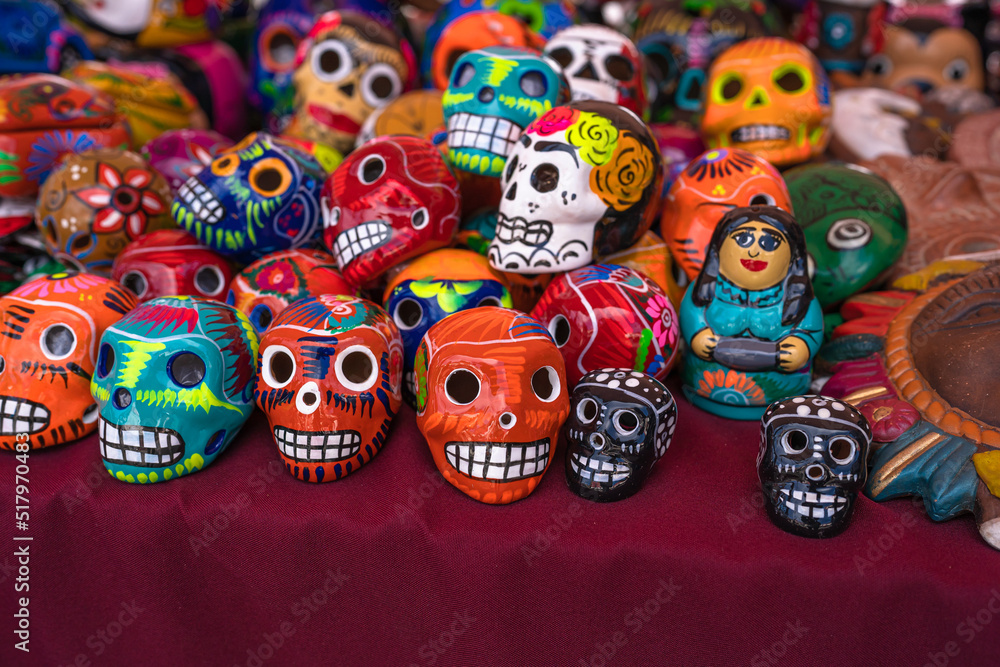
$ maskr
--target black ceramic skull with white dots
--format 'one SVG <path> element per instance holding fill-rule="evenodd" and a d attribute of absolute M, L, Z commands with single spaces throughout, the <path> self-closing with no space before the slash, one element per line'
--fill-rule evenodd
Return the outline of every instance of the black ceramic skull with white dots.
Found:
<path fill-rule="evenodd" d="M 571 490 L 586 499 L 601 502 L 611 502 L 629 497 L 641 488 L 655 463 L 669 447 L 676 425 L 677 409 L 672 395 L 659 381 L 643 373 L 625 369 L 603 369 L 586 373 L 576 386 L 571 397 L 571 412 L 565 426 L 565 434 L 569 445 L 566 458 L 567 481 Z"/>
<path fill-rule="evenodd" d="M 848 403 L 815 394 L 780 399 L 769 406 L 762 417 L 760 435 L 761 439 L 757 465 L 768 515 L 774 524 L 787 532 L 808 537 L 832 537 L 846 528 L 854 510 L 858 494 L 866 482 L 868 452 L 872 437 L 870 426 L 864 416 Z"/>

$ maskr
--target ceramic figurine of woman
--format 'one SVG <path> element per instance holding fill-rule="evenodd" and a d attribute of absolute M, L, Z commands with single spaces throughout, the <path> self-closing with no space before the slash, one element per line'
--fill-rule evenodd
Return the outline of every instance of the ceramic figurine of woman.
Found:
<path fill-rule="evenodd" d="M 807 273 L 807 254 L 802 230 L 789 213 L 770 205 L 735 208 L 722 217 L 711 239 L 703 268 L 684 296 L 680 311 L 681 331 L 687 343 L 683 372 L 684 392 L 694 404 L 714 414 L 734 419 L 757 420 L 772 401 L 806 392 L 810 386 L 812 360 L 823 340 L 823 316 Z"/>

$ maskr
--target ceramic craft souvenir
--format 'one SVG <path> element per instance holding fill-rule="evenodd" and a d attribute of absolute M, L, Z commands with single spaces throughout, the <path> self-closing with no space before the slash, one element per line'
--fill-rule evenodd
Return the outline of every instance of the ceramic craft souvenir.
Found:
<path fill-rule="evenodd" d="M 41 185 L 64 155 L 102 147 L 126 149 L 130 140 L 128 126 L 116 109 L 112 98 L 91 88 L 54 75 L 39 74 L 0 79 L 0 107 L 6 111 L 0 117 L 0 198 L 34 199 Z"/>
<path fill-rule="evenodd" d="M 530 314 L 548 329 L 565 362 L 567 379 L 573 386 L 589 371 L 606 367 L 627 368 L 644 372 L 657 379 L 665 378 L 678 359 L 680 336 L 676 311 L 663 290 L 647 276 L 626 267 L 613 265 L 592 265 L 560 275 L 551 282 Z"/>
<path fill-rule="evenodd" d="M 264 133 L 252 133 L 232 148 L 217 155 L 211 164 L 189 179 L 178 191 L 171 206 L 171 212 L 179 225 L 213 250 L 239 263 L 247 263 L 272 252 L 305 245 L 314 241 L 320 226 L 320 192 L 327 174 L 314 157 L 294 144 Z"/>
<path fill-rule="evenodd" d="M 109 275 L 114 257 L 131 241 L 151 231 L 176 227 L 168 208 L 172 193 L 164 178 L 137 154 L 127 151 L 108 149 L 97 149 L 67 156 L 45 181 L 40 191 L 36 211 L 36 223 L 49 253 L 68 266 L 94 273 Z"/>
<path fill-rule="evenodd" d="M 789 212 L 793 210 L 789 194 L 783 177 L 770 163 L 754 154 L 738 148 L 720 148 L 707 151 L 690 162 L 671 187 L 664 202 L 660 231 L 674 258 L 689 280 L 693 280 L 701 269 L 711 237 L 722 216 L 732 208 L 759 205 L 775 206 Z"/>
<path fill-rule="evenodd" d="M 180 129 L 167 131 L 142 146 L 142 155 L 167 181 L 173 191 L 177 191 L 190 177 L 195 176 L 211 163 L 215 155 L 232 147 L 234 143 L 224 136 L 211 130 Z"/>
<path fill-rule="evenodd" d="M 327 12 L 320 17 L 298 48 L 293 76 L 295 113 L 287 130 L 288 134 L 327 145 L 345 154 L 353 148 L 355 138 L 370 113 L 395 99 L 410 86 L 415 70 L 411 52 L 405 52 L 400 38 L 389 29 L 373 19 L 357 12 Z"/>
<path fill-rule="evenodd" d="M 292 83 L 297 48 L 312 27 L 323 3 L 315 0 L 267 0 L 259 8 L 250 45 L 249 64 L 249 84 L 246 97 L 251 106 L 266 116 L 272 113 L 279 116 L 291 114 L 293 107 L 294 90 Z"/>
<path fill-rule="evenodd" d="M 575 386 L 570 401 L 570 414 L 564 429 L 568 445 L 565 464 L 567 483 L 572 491 L 583 498 L 598 502 L 612 502 L 632 496 L 643 487 L 655 463 L 663 456 L 670 444 L 676 427 L 677 407 L 671 394 L 660 382 L 643 373 L 627 369 L 606 368 L 588 372 Z"/>
<path fill-rule="evenodd" d="M 247 78 L 242 59 L 233 48 L 224 42 L 216 40 L 179 46 L 174 49 L 156 52 L 155 66 L 161 63 L 182 80 L 183 85 L 196 97 L 199 106 L 207 115 L 210 128 L 236 142 L 246 135 L 250 127 L 247 116 L 245 95 Z M 144 61 L 144 65 L 150 66 L 150 61 Z"/>
<path fill-rule="evenodd" d="M 823 318 L 819 302 L 814 296 L 807 270 L 807 255 L 803 232 L 790 214 L 776 207 L 754 206 L 731 209 L 720 221 L 713 234 L 702 270 L 685 294 L 680 310 L 680 327 L 687 345 L 682 372 L 685 395 L 697 406 L 712 413 L 733 419 L 758 420 L 768 405 L 775 400 L 800 394 L 810 386 L 812 361 L 823 339 Z"/>
<path fill-rule="evenodd" d="M 4 3 L 0 18 L 0 31 L 6 38 L 0 48 L 0 74 L 43 73 L 57 74 L 83 60 L 92 60 L 94 55 L 78 30 L 68 23 L 59 7 L 45 0 L 13 0 Z"/>
<path fill-rule="evenodd" d="M 326 252 L 314 249 L 298 248 L 269 254 L 246 267 L 231 282 L 225 301 L 247 315 L 258 334 L 262 334 L 282 311 L 294 302 L 309 297 L 323 295 L 340 295 L 355 296 L 358 289 L 346 281 L 337 269 L 334 258 Z"/>
<path fill-rule="evenodd" d="M 289 474 L 307 482 L 336 481 L 371 461 L 385 445 L 391 421 L 401 404 L 402 344 L 398 329 L 384 311 L 372 302 L 348 296 L 325 295 L 300 300 L 281 312 L 261 340 L 256 397 L 257 406 L 265 413 L 280 456 Z"/>
<path fill-rule="evenodd" d="M 646 82 L 642 56 L 634 43 L 620 32 L 606 26 L 595 24 L 586 24 L 565 28 L 554 35 L 546 44 L 543 52 L 561 65 L 569 82 L 572 101 L 595 100 L 615 103 L 628 109 L 641 117 L 645 117 L 648 111 L 645 88 Z"/>
<path fill-rule="evenodd" d="M 446 90 L 458 59 L 465 53 L 493 46 L 520 47 L 541 50 L 546 40 L 517 17 L 494 11 L 480 11 L 456 17 L 440 30 L 435 37 L 435 24 L 429 28 L 425 44 L 432 48 L 425 48 L 423 62 L 425 80 L 428 86 L 441 90 Z M 438 25 L 439 15 L 434 22 Z M 458 0 L 457 4 L 466 0 Z"/>
<path fill-rule="evenodd" d="M 428 251 L 445 246 L 452 240 L 459 221 L 460 201 L 457 181 L 440 151 L 427 141 L 415 137 L 394 136 L 375 139 L 356 150 L 332 173 L 322 190 L 323 242 L 332 253 L 345 278 L 352 283 L 362 285 L 377 278 L 391 267 Z"/>
<path fill-rule="evenodd" d="M 796 167 L 785 174 L 797 221 L 802 228 L 809 254 L 810 274 L 816 297 L 825 309 L 835 305 L 848 297 L 878 284 L 904 251 L 907 238 L 907 215 L 902 200 L 887 182 L 869 171 L 857 166 L 821 164 Z"/>
<path fill-rule="evenodd" d="M 796 39 L 808 47 L 818 58 L 828 72 L 842 71 L 857 75 L 862 71 L 868 58 L 882 49 L 884 6 L 879 0 L 810 0 L 805 8 Z"/>
<path fill-rule="evenodd" d="M 448 130 L 449 161 L 457 168 L 477 174 L 496 177 L 501 175 L 504 165 L 522 131 L 533 121 L 553 108 L 569 100 L 569 87 L 560 67 L 555 61 L 532 49 L 507 47 L 488 47 L 463 54 L 455 64 L 443 101 L 444 116 Z"/>
<path fill-rule="evenodd" d="M 365 122 L 356 139 L 357 148 L 373 138 L 393 135 L 403 135 L 423 138 L 436 143 L 446 137 L 442 101 L 442 92 L 438 90 L 413 90 L 405 93 L 383 107 L 374 111 Z"/>
<path fill-rule="evenodd" d="M 771 35 L 774 21 L 769 19 L 767 5 L 737 0 L 702 0 L 692 3 L 681 0 L 669 0 L 665 2 L 644 2 L 639 6 L 634 39 L 646 60 L 652 91 L 650 102 L 653 120 L 695 124 L 703 108 L 703 91 L 710 64 L 721 52 L 739 41 Z"/>
<path fill-rule="evenodd" d="M 90 392 L 99 405 L 98 430 L 101 457 L 107 470 L 117 479 L 131 483 L 155 483 L 190 474 L 209 467 L 234 438 L 252 412 L 258 339 L 246 317 L 234 308 L 213 300 L 181 296 L 157 298 L 141 305 L 103 333 Z"/>
<path fill-rule="evenodd" d="M 104 41 L 110 38 L 129 42 L 140 48 L 165 48 L 210 40 L 220 20 L 219 5 L 214 2 L 187 1 L 178 3 L 174 0 L 134 0 L 130 2 L 91 2 L 87 0 L 63 0 L 62 4 L 70 15 L 95 34 L 87 34 L 88 40 Z"/>
<path fill-rule="evenodd" d="M 0 342 L 0 399 L 4 407 L 0 424 L 0 448 L 14 450 L 17 443 L 26 443 L 30 449 L 39 449 L 75 440 L 94 432 L 97 422 L 97 408 L 90 394 L 91 377 L 95 369 L 98 341 L 106 328 L 116 322 L 136 305 L 135 297 L 112 280 L 86 274 L 57 273 L 31 280 L 0 298 L 0 316 L 2 320 Z"/>
<path fill-rule="evenodd" d="M 111 276 L 137 296 L 140 303 L 161 297 L 186 295 L 221 300 L 232 277 L 232 270 L 229 264 L 219 255 L 198 242 L 193 236 L 180 229 L 161 229 L 141 236 L 128 244 L 115 258 L 112 265 Z"/>
<path fill-rule="evenodd" d="M 858 496 L 866 481 L 868 453 L 873 434 L 865 416 L 851 405 L 836 399 L 814 394 L 783 398 L 771 404 L 761 418 L 760 447 L 757 459 L 757 469 L 768 517 L 778 527 L 787 532 L 805 537 L 824 538 L 836 536 L 847 528 L 854 512 Z"/>
<path fill-rule="evenodd" d="M 559 432 L 570 411 L 564 362 L 547 331 L 539 322 L 517 311 L 494 307 L 482 307 L 456 313 L 433 325 L 421 343 L 416 356 L 417 425 L 426 440 L 438 470 L 448 482 L 473 499 L 490 504 L 508 504 L 528 496 L 536 488 L 554 458 Z"/>
<path fill-rule="evenodd" d="M 702 133 L 709 148 L 741 148 L 758 155 L 778 167 L 800 163 L 822 154 L 828 142 L 831 111 L 827 76 L 815 56 L 803 46 L 785 39 L 775 37 L 746 40 L 725 50 L 712 64 L 708 78 Z"/>
<path fill-rule="evenodd" d="M 633 245 L 648 231 L 657 213 L 657 203 L 663 176 L 658 147 L 647 126 L 635 114 L 611 102 L 587 101 L 557 107 L 529 125 L 510 154 L 501 176 L 502 193 L 495 236 L 488 251 L 491 264 L 497 269 L 521 273 L 551 273 L 574 269 Z"/>

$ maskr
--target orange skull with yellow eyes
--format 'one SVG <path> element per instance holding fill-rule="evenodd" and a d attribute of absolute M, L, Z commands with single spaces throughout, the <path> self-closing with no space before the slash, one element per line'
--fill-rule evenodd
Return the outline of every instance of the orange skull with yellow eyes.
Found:
<path fill-rule="evenodd" d="M 828 143 L 831 112 L 828 80 L 817 58 L 803 46 L 785 39 L 768 37 L 748 40 L 730 47 L 715 60 L 710 70 L 702 133 L 709 148 L 736 147 L 752 152 L 777 166 L 785 166 L 803 162 L 822 153 Z"/>

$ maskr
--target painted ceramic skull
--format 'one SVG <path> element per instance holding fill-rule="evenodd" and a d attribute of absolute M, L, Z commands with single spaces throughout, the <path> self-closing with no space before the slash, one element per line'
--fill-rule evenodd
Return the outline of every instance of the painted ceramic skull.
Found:
<path fill-rule="evenodd" d="M 774 37 L 751 39 L 728 48 L 713 63 L 709 74 L 702 132 L 709 148 L 732 147 L 742 148 L 758 155 L 779 167 L 803 162 L 822 153 L 828 142 L 831 110 L 827 77 L 815 56 L 803 46 L 789 40 Z"/>
<path fill-rule="evenodd" d="M 322 14 L 299 46 L 296 57 L 296 67 L 292 78 L 295 90 L 295 113 L 287 130 L 289 134 L 332 147 L 345 154 L 353 148 L 355 137 L 370 114 L 399 96 L 405 89 L 414 71 L 412 62 L 405 57 L 400 40 L 392 31 L 377 21 L 362 14 L 348 11 Z"/>
<path fill-rule="evenodd" d="M 473 499 L 490 504 L 507 504 L 525 497 L 535 489 L 554 457 L 559 431 L 569 413 L 569 403 L 564 365 L 547 331 L 537 321 L 517 311 L 493 307 L 482 307 L 456 313 L 433 325 L 419 346 L 415 364 L 417 383 L 417 425 L 427 441 L 436 466 L 447 481 Z"/>
<path fill-rule="evenodd" d="M 611 502 L 629 497 L 641 489 L 655 464 L 668 449 L 676 427 L 677 407 L 671 394 L 660 382 L 643 373 L 626 369 L 607 368 L 587 373 L 576 386 L 571 397 L 571 411 L 564 429 L 568 443 L 566 455 L 566 477 L 570 489 L 580 497 L 599 502 Z"/>
<path fill-rule="evenodd" d="M 219 255 L 198 242 L 195 238 L 181 229 L 156 230 L 131 242 L 115 259 L 111 271 L 112 278 L 120 282 L 138 297 L 139 302 L 145 302 L 158 297 L 183 295 L 220 299 L 232 277 L 232 270 L 229 264 Z"/>
<path fill-rule="evenodd" d="M 36 210 L 36 220 L 49 253 L 68 266 L 93 273 L 109 275 L 114 257 L 130 242 L 148 231 L 174 227 L 168 208 L 171 191 L 164 178 L 136 153 L 112 149 L 101 149 L 68 156 L 46 179 L 40 190 Z"/>
<path fill-rule="evenodd" d="M 292 112 L 293 88 L 291 78 L 294 71 L 297 48 L 312 27 L 318 12 L 316 7 L 332 3 L 310 0 L 268 0 L 259 9 L 250 46 L 249 63 L 250 84 L 247 91 L 247 101 L 256 109 L 265 115 L 272 113 L 282 115 Z"/>
<path fill-rule="evenodd" d="M 849 404 L 824 396 L 805 395 L 783 399 L 771 404 L 761 419 L 760 444 L 757 467 L 768 515 L 774 524 L 787 532 L 807 537 L 832 537 L 846 529 L 854 510 L 858 493 L 864 486 L 867 475 L 867 459 L 872 433 L 866 418 Z"/>
<path fill-rule="evenodd" d="M 664 202 L 660 230 L 672 254 L 689 279 L 693 280 L 701 269 L 709 242 L 720 218 L 732 208 L 756 205 L 776 206 L 791 213 L 793 209 L 785 181 L 777 170 L 763 158 L 738 148 L 721 148 L 707 151 L 690 162 L 671 187 Z"/>
<path fill-rule="evenodd" d="M 142 149 L 142 155 L 167 181 L 168 185 L 176 191 L 191 177 L 196 175 L 212 162 L 215 155 L 234 146 L 232 141 L 215 131 L 207 130 L 180 129 L 167 131 L 145 144 Z"/>
<path fill-rule="evenodd" d="M 560 64 L 569 82 L 573 101 L 596 100 L 616 103 L 641 116 L 647 112 L 645 88 L 645 74 L 640 52 L 632 41 L 616 30 L 603 25 L 587 24 L 564 28 L 553 36 L 545 46 L 544 53 Z"/>
<path fill-rule="evenodd" d="M 507 162 L 500 182 L 503 190 L 495 236 L 489 248 L 489 259 L 496 269 L 521 273 L 551 273 L 574 269 L 588 264 L 598 258 L 630 247 L 652 226 L 663 178 L 659 150 L 647 126 L 631 112 L 610 102 L 588 101 L 555 108 L 531 124 L 520 137 Z"/>
<path fill-rule="evenodd" d="M 170 209 L 178 224 L 211 249 L 241 264 L 246 264 L 274 251 L 303 246 L 314 240 L 320 221 L 319 196 L 326 174 L 314 157 L 298 146 L 264 133 L 252 133 L 232 148 L 219 154 L 210 164 L 188 180 L 178 191 Z"/>
<path fill-rule="evenodd" d="M 252 412 L 258 339 L 246 317 L 233 308 L 215 301 L 193 297 L 161 297 L 141 305 L 104 332 L 90 391 L 99 405 L 98 431 L 102 458 L 108 471 L 120 481 L 146 483 L 164 481 L 196 472 L 211 464 L 233 439 Z"/>
<path fill-rule="evenodd" d="M 677 313 L 662 288 L 645 275 L 626 267 L 614 265 L 592 265 L 560 275 L 549 284 L 531 315 L 542 323 L 551 334 L 565 362 L 567 379 L 574 386 L 587 372 L 605 367 L 626 368 L 644 372 L 657 379 L 664 379 L 677 360 L 680 334 Z"/>
<path fill-rule="evenodd" d="M 291 304 L 301 299 L 322 295 L 356 295 L 358 289 L 345 280 L 338 270 L 333 257 L 324 251 L 309 249 L 293 249 L 270 254 L 248 266 L 232 280 L 225 302 L 246 314 L 259 336 L 270 326 L 275 317 Z"/>
<path fill-rule="evenodd" d="M 391 421 L 401 403 L 402 344 L 397 327 L 381 308 L 367 300 L 346 296 L 324 295 L 295 302 L 278 316 L 261 340 L 256 399 L 258 406 L 264 411 L 281 457 L 289 473 L 303 481 L 318 482 L 339 480 L 372 460 L 385 444 Z"/>
<path fill-rule="evenodd" d="M 426 140 L 414 137 L 394 136 L 374 139 L 352 153 L 332 174 L 323 188 L 322 205 L 324 226 L 323 239 L 347 280 L 359 286 L 378 277 L 387 269 L 403 261 L 450 243 L 459 222 L 460 198 L 457 180 L 438 149 Z"/>
<path fill-rule="evenodd" d="M 62 273 L 36 278 L 0 298 L 0 316 L 3 320 L 0 343 L 0 449 L 15 449 L 15 444 L 26 442 L 33 450 L 75 440 L 95 431 L 97 422 L 97 410 L 89 391 L 91 376 L 95 369 L 98 341 L 106 328 L 117 321 L 136 305 L 135 297 L 112 280 L 91 275 Z"/>
<path fill-rule="evenodd" d="M 444 116 L 448 129 L 449 160 L 456 168 L 478 174 L 496 177 L 502 173 L 505 162 L 522 131 L 533 121 L 556 106 L 569 101 L 569 86 L 558 64 L 531 48 L 487 47 L 464 54 L 455 64 L 443 101 Z"/>

